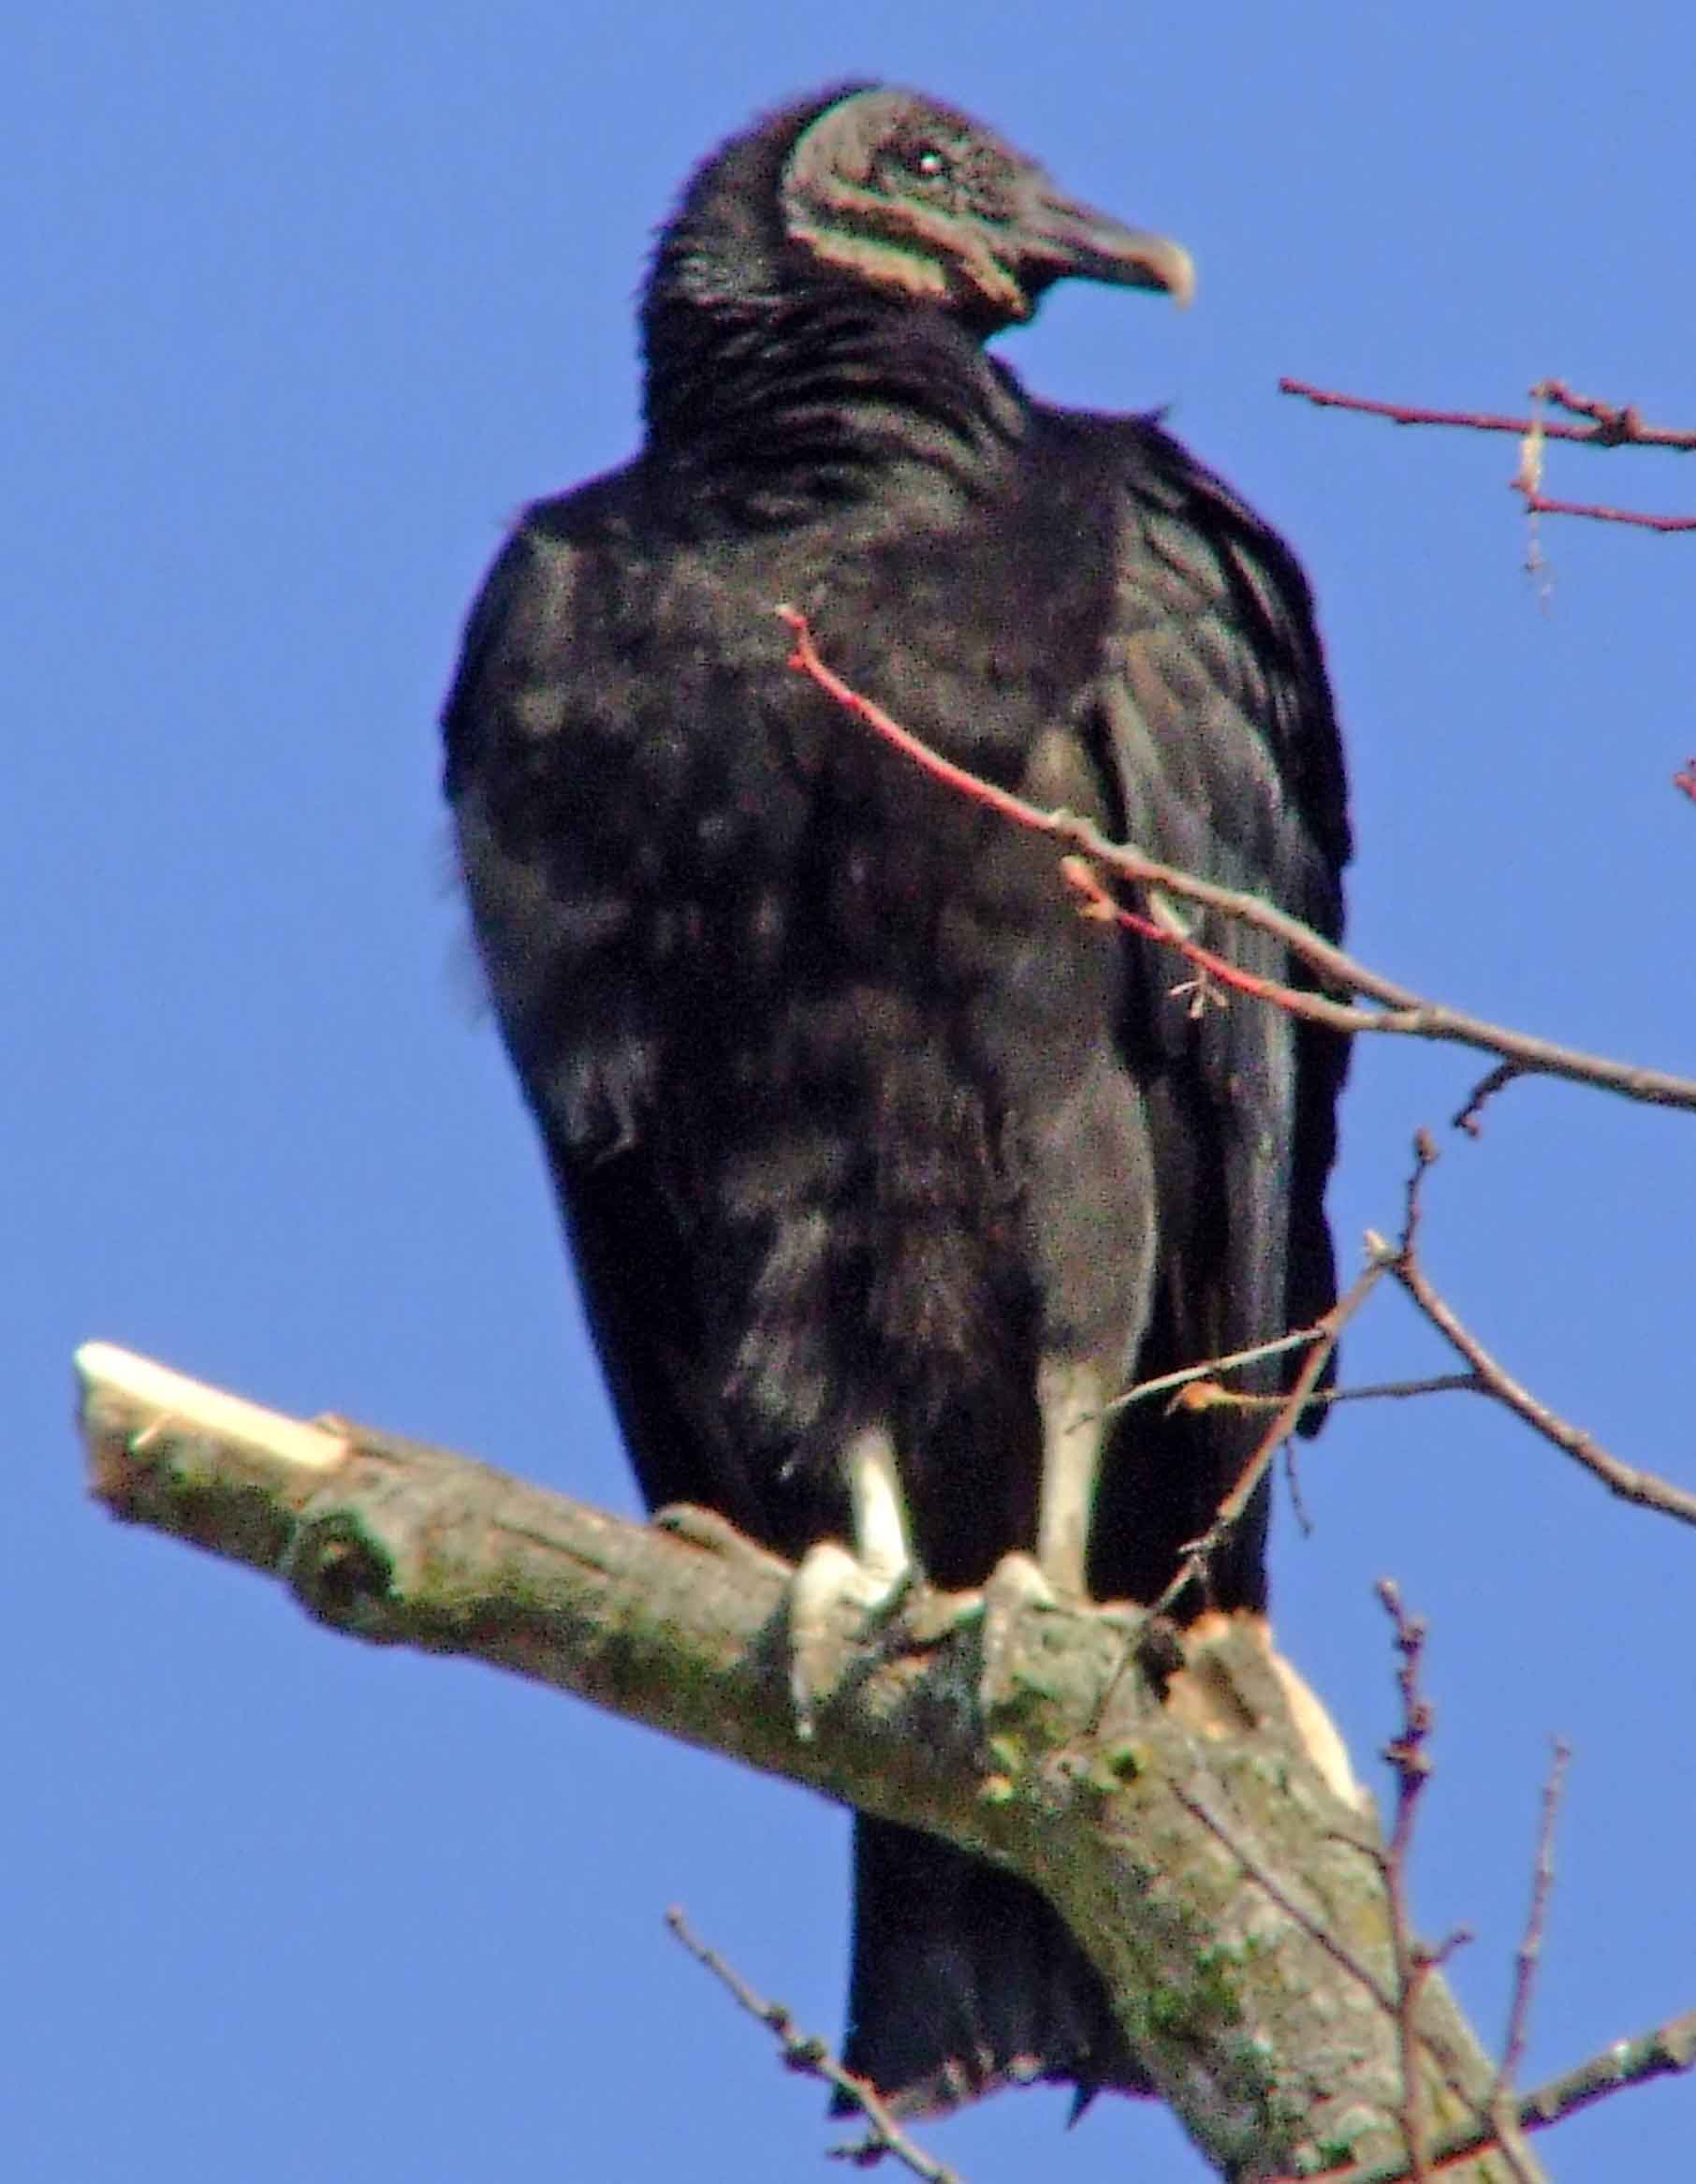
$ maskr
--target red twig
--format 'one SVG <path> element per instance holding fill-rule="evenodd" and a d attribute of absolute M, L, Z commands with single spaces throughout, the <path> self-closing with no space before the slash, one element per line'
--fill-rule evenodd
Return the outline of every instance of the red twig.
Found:
<path fill-rule="evenodd" d="M 1190 988 L 1192 1016 L 1200 1016 L 1209 1001 L 1208 979 L 1260 1000 L 1280 1004 L 1291 989 L 1251 974 L 1192 940 L 1172 923 L 1163 923 L 1119 903 L 1103 885 L 1086 856 L 1072 853 L 1060 858 L 1060 877 L 1081 896 L 1080 915 L 1096 921 L 1113 923 L 1142 937 L 1175 948 L 1203 975 Z"/>
<path fill-rule="evenodd" d="M 942 756 L 831 670 L 817 653 L 805 615 L 782 605 L 774 610 L 796 635 L 790 664 L 932 778 L 1021 826 L 1082 852 L 1084 857 L 1150 893 L 1193 902 L 1272 936 L 1327 985 L 1378 1005 L 1343 1003 L 1323 993 L 1253 977 L 1154 916 L 1135 928 L 1170 946 L 1208 978 L 1346 1033 L 1382 1033 L 1462 1045 L 1515 1063 L 1526 1074 L 1546 1075 L 1600 1087 L 1648 1104 L 1696 1111 L 1696 1081 L 1586 1054 L 1449 1009 L 1376 973 L 1295 918 L 1255 894 L 1209 882 L 1106 840 L 1094 826 L 1065 810 L 1045 811 Z M 1121 908 L 1094 879 L 1086 888 L 1089 916 L 1120 917 Z M 1083 887 L 1074 869 L 1068 884 Z"/>
<path fill-rule="evenodd" d="M 1586 503 L 1547 496 L 1517 478 L 1510 481 L 1513 489 L 1520 492 L 1529 514 L 1566 515 L 1641 528 L 1661 534 L 1696 533 L 1696 515 L 1671 515 L 1622 509 L 1606 504 Z"/>
<path fill-rule="evenodd" d="M 1641 446 L 1684 452 L 1696 451 L 1696 432 L 1644 425 L 1632 405 L 1616 406 L 1574 394 L 1557 380 L 1544 380 L 1531 390 L 1533 400 L 1547 401 L 1594 420 L 1586 424 L 1568 424 L 1494 413 L 1453 410 L 1391 403 L 1323 388 L 1285 375 L 1279 380 L 1279 391 L 1323 407 L 1334 407 L 1382 418 L 1398 425 L 1440 427 L 1524 436 L 1539 432 L 1543 437 L 1593 446 Z"/>
<path fill-rule="evenodd" d="M 1679 452 L 1696 452 L 1696 432 L 1645 425 L 1634 403 L 1616 404 L 1603 399 L 1584 395 L 1558 378 L 1547 377 L 1529 389 L 1532 400 L 1545 402 L 1590 420 L 1595 428 L 1593 437 L 1598 446 L 1632 445 L 1668 448 Z"/>
<path fill-rule="evenodd" d="M 1525 443 L 1521 464 L 1511 483 L 1531 514 L 1574 516 L 1666 534 L 1696 532 L 1696 516 L 1657 514 L 1544 495 L 1541 489 L 1541 452 L 1543 442 L 1555 440 L 1599 447 L 1638 447 L 1675 452 L 1696 451 L 1696 432 L 1646 425 L 1633 404 L 1615 404 L 1578 393 L 1557 379 L 1544 379 L 1530 389 L 1532 402 L 1551 403 L 1587 422 L 1561 424 L 1536 414 L 1524 418 L 1396 403 L 1343 393 L 1286 377 L 1279 381 L 1279 391 L 1322 405 L 1381 418 L 1401 426 L 1425 426 L 1515 434 Z"/>

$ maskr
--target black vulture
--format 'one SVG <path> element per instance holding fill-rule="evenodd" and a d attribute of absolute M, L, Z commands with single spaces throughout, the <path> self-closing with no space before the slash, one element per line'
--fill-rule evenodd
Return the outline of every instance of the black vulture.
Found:
<path fill-rule="evenodd" d="M 1310 1324 L 1334 1298 L 1323 1201 L 1343 1062 L 1336 1036 L 1245 997 L 1199 1004 L 1173 951 L 1079 914 L 1052 845 L 928 779 L 792 669 L 780 602 L 805 612 L 826 662 L 943 754 L 1044 807 L 1064 806 L 1167 862 L 1264 897 L 1334 936 L 1348 844 L 1342 761 L 1307 582 L 1287 546 L 1154 420 L 1040 404 L 984 346 L 1066 276 L 1189 296 L 1186 254 L 1062 195 L 1039 168 L 955 109 L 900 89 L 850 84 L 774 111 L 705 161 L 659 239 L 642 304 L 646 442 L 631 462 L 524 512 L 474 606 L 446 716 L 446 784 L 483 964 L 504 1034 L 543 1140 L 604 1368 L 648 1504 L 701 1503 L 801 1566 L 791 1608 L 797 1660 L 822 1603 L 845 1590 L 874 1605 L 914 1578 L 968 1590 L 1018 1550 L 1062 1596 L 1151 1601 L 1238 1474 L 1260 1426 L 1229 1411 L 1102 1410 L 1125 1384 Z M 1141 2081 L 1095 1971 L 1029 1884 L 921 1835 L 862 1819 L 856 1829 L 855 1938 L 845 2062 L 911 2114 L 1038 2077 L 1137 2090 Z M 1265 1490 L 1177 1611 L 1264 1609 Z M 1299 979 L 1279 943 L 1198 912 L 1195 935 L 1240 966 Z M 1283 1362 L 1244 1376 L 1262 1391 L 1288 1384 Z"/>

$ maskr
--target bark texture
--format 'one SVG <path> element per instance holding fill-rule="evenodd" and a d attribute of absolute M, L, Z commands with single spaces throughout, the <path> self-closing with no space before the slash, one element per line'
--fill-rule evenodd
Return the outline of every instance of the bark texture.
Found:
<path fill-rule="evenodd" d="M 921 1596 L 881 1634 L 842 1628 L 842 1678 L 810 1741 L 797 1737 L 789 1697 L 783 1563 L 698 1512 L 655 1527 L 628 1523 L 451 1453 L 331 1418 L 305 1424 L 222 1394 L 105 1345 L 88 1344 L 77 1358 L 93 1491 L 110 1511 L 280 1577 L 317 1620 L 366 1641 L 477 1658 L 1015 1868 L 1046 1892 L 1105 1976 L 1127 2034 L 1161 2093 L 1220 2175 L 1248 2184 L 1352 2162 L 1382 2169 L 1404 2154 L 1405 2099 L 1392 1929 L 1375 1824 L 1335 1796 L 1308 1760 L 1278 1676 L 1249 1623 L 1224 1623 L 1181 1653 L 1168 1633 L 1142 1621 L 1010 1600 L 986 1613 L 962 1600 Z M 1433 2146 L 1477 2124 L 1488 2110 L 1495 2072 L 1434 1971 L 1413 2009 L 1422 2109 Z M 1443 2173 L 1469 2184 L 1541 2176 L 1521 2149 L 1511 2166 L 1495 2151 Z"/>

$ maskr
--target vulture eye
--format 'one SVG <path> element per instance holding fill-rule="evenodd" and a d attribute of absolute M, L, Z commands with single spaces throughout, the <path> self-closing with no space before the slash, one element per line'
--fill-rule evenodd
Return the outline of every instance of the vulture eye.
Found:
<path fill-rule="evenodd" d="M 950 173 L 951 164 L 946 154 L 934 144 L 924 144 L 907 151 L 903 155 L 902 163 L 911 174 L 925 181 L 935 181 Z"/>

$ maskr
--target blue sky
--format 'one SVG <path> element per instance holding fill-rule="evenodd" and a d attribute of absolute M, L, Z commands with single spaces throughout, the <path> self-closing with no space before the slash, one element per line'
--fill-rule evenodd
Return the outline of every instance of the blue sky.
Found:
<path fill-rule="evenodd" d="M 827 1807 L 482 1670 L 363 1650 L 311 1627 L 273 1586 L 108 1521 L 86 1502 L 66 1410 L 70 1350 L 101 1335 L 291 1410 L 335 1409 L 446 1442 L 620 1509 L 634 1502 L 571 1299 L 537 1157 L 471 978 L 446 874 L 432 722 L 470 591 L 517 506 L 622 458 L 636 430 L 632 302 L 650 233 L 690 164 L 760 106 L 849 73 L 917 82 L 984 114 L 1083 195 L 1189 244 L 1202 277 L 1191 314 L 1108 291 L 1062 292 L 1003 352 L 1043 393 L 1115 408 L 1153 405 L 1287 531 L 1313 574 L 1354 759 L 1357 948 L 1422 989 L 1575 1043 L 1696 1072 L 1690 975 L 1696 813 L 1667 783 L 1695 743 L 1691 541 L 1550 522 L 1545 590 L 1528 581 L 1511 443 L 1398 432 L 1279 400 L 1280 372 L 1383 396 L 1507 409 L 1545 373 L 1689 425 L 1692 19 L 1677 8 L 1468 6 L 1016 9 L 863 3 L 841 31 L 821 11 L 651 6 L 90 5 L 13 28 L 0 196 L 8 289 L 0 357 L 8 454 L 0 1112 L 15 1500 L 6 1543 L 12 1768 L 0 1815 L 10 2013 L 0 2134 L 16 2184 L 479 2176 L 794 2179 L 832 2139 L 819 2104 L 662 1933 L 672 1900 L 757 1984 L 834 2037 L 844 1983 L 845 1821 Z M 1487 2038 L 1500 2029 L 1550 1736 L 1575 1745 L 1528 2069 L 1535 2079 L 1696 2001 L 1689 1534 L 1622 1505 L 1483 1404 L 1455 1399 L 1347 1414 L 1301 1460 L 1310 1538 L 1281 1512 L 1275 1571 L 1282 1634 L 1367 1762 L 1391 1726 L 1391 1665 L 1371 1580 L 1388 1572 L 1429 1618 L 1439 1756 L 1415 1870 L 1425 1929 L 1476 1929 L 1453 1975 Z M 1627 1458 L 1692 1480 L 1688 1402 L 1696 1128 L 1558 1086 L 1519 1085 L 1431 1180 L 1429 1270 L 1527 1380 Z M 1157 2110 L 1104 2103 L 1067 2138 L 1059 2097 L 1022 2094 L 932 2134 L 974 2182 L 1203 2175 Z M 1381 1043 L 1359 1054 L 1333 1206 L 1345 1261 L 1396 1218 L 1411 1132 L 1442 1123 L 1477 1071 L 1466 1057 Z M 1683 2082 L 1605 2106 L 1545 2144 L 1566 2184 L 1687 2168 L 1696 2088 Z M 1691 509 L 1696 473 L 1670 459 L 1557 453 L 1550 490 Z M 1433 1367 L 1434 1342 L 1387 1297 L 1350 1339 L 1351 1378 Z"/>

